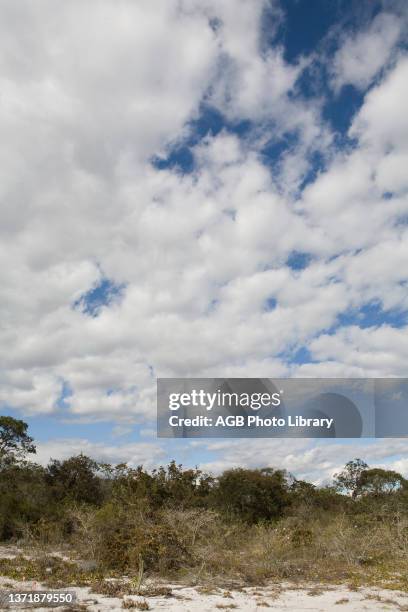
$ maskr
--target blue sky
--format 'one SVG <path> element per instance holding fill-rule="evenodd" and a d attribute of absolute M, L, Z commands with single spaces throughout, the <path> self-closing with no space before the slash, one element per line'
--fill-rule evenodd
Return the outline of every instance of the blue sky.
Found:
<path fill-rule="evenodd" d="M 272 465 L 289 469 L 297 475 L 323 481 L 354 455 L 408 472 L 406 441 L 353 441 L 161 441 L 155 435 L 155 386 L 156 376 L 405 377 L 408 354 L 408 179 L 408 126 L 405 102 L 408 93 L 407 8 L 405 1 L 289 0 L 166 1 L 158 3 L 104 0 L 98 3 L 76 1 L 65 5 L 57 19 L 51 0 L 38 5 L 8 0 L 1 5 L 1 156 L 2 241 L 1 412 L 25 419 L 39 444 L 39 460 L 83 451 L 106 460 L 155 465 L 171 458 L 214 471 L 233 465 Z"/>

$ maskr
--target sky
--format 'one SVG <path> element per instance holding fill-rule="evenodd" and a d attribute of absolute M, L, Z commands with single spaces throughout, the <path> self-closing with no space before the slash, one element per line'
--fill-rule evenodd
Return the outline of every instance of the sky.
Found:
<path fill-rule="evenodd" d="M 298 477 L 323 482 L 356 455 L 371 464 L 391 467 L 408 476 L 408 440 L 161 440 L 156 437 L 156 377 L 406 377 L 408 357 L 408 7 L 405 0 L 174 0 L 74 0 L 56 5 L 54 0 L 3 0 L 0 9 L 0 363 L 0 412 L 24 419 L 37 442 L 39 462 L 83 452 L 101 460 L 153 467 L 171 459 L 215 473 L 234 466 L 286 468 Z"/>

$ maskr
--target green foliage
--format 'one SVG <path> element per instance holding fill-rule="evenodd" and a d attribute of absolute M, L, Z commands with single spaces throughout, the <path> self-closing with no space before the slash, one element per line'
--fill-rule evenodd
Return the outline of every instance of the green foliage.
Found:
<path fill-rule="evenodd" d="M 334 484 L 339 491 L 350 493 L 355 498 L 358 493 L 360 479 L 363 472 L 368 469 L 368 465 L 362 460 L 356 457 L 356 459 L 349 461 L 341 472 L 335 475 L 334 480 Z"/>
<path fill-rule="evenodd" d="M 112 498 L 122 504 L 141 505 L 145 511 L 149 509 L 154 511 L 163 507 L 174 507 L 181 508 L 205 505 L 214 482 L 213 478 L 196 469 L 185 469 L 173 461 L 166 467 L 160 467 L 149 474 L 140 466 L 134 470 L 123 464 L 118 465 L 112 472 Z"/>
<path fill-rule="evenodd" d="M 80 454 L 63 461 L 52 460 L 47 467 L 45 477 L 51 497 L 54 501 L 60 502 L 67 500 L 72 502 L 99 505 L 102 500 L 102 482 L 98 475 L 99 464 L 83 454 Z"/>
<path fill-rule="evenodd" d="M 149 472 L 142 467 L 131 468 L 125 464 L 115 465 L 101 464 L 82 454 L 62 461 L 52 460 L 46 468 L 26 461 L 23 457 L 34 448 L 25 423 L 4 417 L 0 420 L 2 436 L 2 460 L 0 464 L 0 540 L 22 540 L 42 547 L 65 544 L 73 547 L 77 555 L 99 576 L 101 571 L 130 575 L 133 591 L 142 591 L 141 583 L 145 574 L 158 573 L 165 575 L 222 576 L 256 583 L 271 576 L 281 579 L 301 577 L 309 579 L 331 579 L 335 576 L 353 576 L 371 569 L 403 572 L 408 569 L 408 482 L 395 471 L 369 467 L 360 458 L 348 462 L 343 470 L 335 476 L 334 485 L 320 487 L 288 476 L 284 471 L 270 469 L 229 469 L 215 478 L 194 469 L 186 469 L 174 462 Z M 55 575 L 69 575 L 73 568 L 54 562 Z M 27 562 L 25 571 L 34 575 L 35 569 Z M 18 570 L 11 566 L 3 569 L 11 573 Z"/>
<path fill-rule="evenodd" d="M 350 506 L 351 500 L 347 497 L 339 493 L 336 487 L 326 486 L 319 488 L 312 484 L 304 481 L 295 480 L 290 489 L 290 495 L 291 503 L 290 514 L 304 515 L 306 517 L 310 516 L 311 512 L 314 516 L 330 513 L 331 514 L 337 514 L 341 512 L 346 512 Z"/>
<path fill-rule="evenodd" d="M 18 420 L 8 416 L 0 416 L 0 464 L 5 461 L 16 460 L 23 459 L 27 453 L 35 453 L 36 449 L 33 443 L 33 439 L 27 434 L 28 425 L 21 420 Z"/>
<path fill-rule="evenodd" d="M 38 555 L 28 558 L 22 555 L 15 558 L 7 559 L 9 558 L 0 559 L 0 574 L 19 581 L 24 580 L 39 581 L 50 588 L 57 588 L 66 587 L 70 585 L 89 585 L 100 577 L 97 572 L 86 573 L 79 568 L 77 564 L 62 559 L 58 556 L 52 555 Z"/>
<path fill-rule="evenodd" d="M 408 481 L 397 472 L 390 470 L 386 470 L 379 468 L 370 468 L 365 462 L 360 459 L 355 459 L 347 463 L 343 471 L 336 475 L 334 480 L 337 490 L 351 493 L 353 498 L 366 495 L 377 496 L 388 495 L 408 488 Z"/>
<path fill-rule="evenodd" d="M 48 512 L 48 494 L 44 479 L 44 470 L 40 466 L 28 463 L 20 464 L 13 462 L 3 466 L 0 470 L 0 539 L 5 540 L 20 536 L 26 526 L 32 525 L 46 516 Z"/>
<path fill-rule="evenodd" d="M 367 469 L 362 472 L 357 483 L 357 493 L 360 495 L 369 494 L 377 496 L 385 495 L 389 495 L 408 486 L 408 482 L 398 473 L 391 470 L 386 470 L 379 468 L 373 468 L 371 469 Z"/>
<path fill-rule="evenodd" d="M 253 523 L 275 519 L 281 516 L 289 503 L 288 489 L 284 472 L 280 470 L 273 470 L 269 468 L 253 470 L 238 468 L 225 471 L 218 479 L 213 494 L 216 507 L 228 515 Z"/>

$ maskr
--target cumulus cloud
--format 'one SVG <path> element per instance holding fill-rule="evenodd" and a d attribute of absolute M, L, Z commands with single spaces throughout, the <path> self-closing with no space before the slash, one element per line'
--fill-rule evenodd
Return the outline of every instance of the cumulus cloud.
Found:
<path fill-rule="evenodd" d="M 311 342 L 311 349 L 314 356 L 324 364 L 325 360 L 331 360 L 346 363 L 348 367 L 349 376 L 355 376 L 364 375 L 373 377 L 392 376 L 406 376 L 406 370 L 405 366 L 408 355 L 408 338 L 406 329 L 393 328 L 387 325 L 366 329 L 361 329 L 356 326 L 340 329 L 333 335 L 323 334 Z M 309 365 L 309 372 L 312 371 Z"/>
<path fill-rule="evenodd" d="M 396 470 L 408 477 L 408 466 L 406 460 L 399 457 L 408 451 L 408 442 L 404 440 L 379 440 L 373 443 L 351 442 L 343 440 L 334 441 L 330 444 L 315 446 L 311 440 L 290 440 L 290 448 L 287 440 L 259 440 L 233 441 L 193 441 L 184 454 L 183 463 L 187 466 L 198 467 L 204 471 L 216 475 L 224 470 L 245 465 L 251 468 L 270 467 L 284 469 L 299 479 L 304 479 L 320 485 L 331 483 L 333 476 L 342 469 L 346 462 L 355 457 L 362 457 L 368 464 Z M 131 467 L 142 465 L 149 470 L 164 464 L 171 458 L 170 449 L 163 444 L 145 442 L 111 445 L 92 442 L 85 439 L 67 439 L 45 442 L 38 444 L 36 460 L 45 466 L 51 458 L 63 460 L 79 453 L 84 453 L 102 462 L 115 463 L 125 462 Z M 214 454 L 215 458 L 210 461 L 197 461 L 197 454 L 204 451 Z"/>
<path fill-rule="evenodd" d="M 56 15 L 54 2 L 10 2 L 3 2 L 0 32 L 0 119 L 1 275 L 0 402 L 30 414 L 63 412 L 80 421 L 115 420 L 121 432 L 130 422 L 155 420 L 155 376 L 370 376 L 401 376 L 406 355 L 406 330 L 389 326 L 361 329 L 356 325 L 337 329 L 340 314 L 375 301 L 383 309 L 407 309 L 407 179 L 405 170 L 408 138 L 406 109 L 407 60 L 394 54 L 401 28 L 393 15 L 382 12 L 367 29 L 344 41 L 331 63 L 334 88 L 348 82 L 364 89 L 376 79 L 351 125 L 346 146 L 340 147 L 322 114 L 323 99 L 303 96 L 299 83 L 313 57 L 287 63 L 282 45 L 265 46 L 262 19 L 268 9 L 275 29 L 283 18 L 278 4 L 261 1 L 187 2 L 75 1 L 64 4 Z M 190 146 L 195 166 L 190 174 L 173 167 L 158 169 L 150 160 L 185 139 L 204 102 L 222 112 L 226 127 L 216 135 L 208 134 Z M 140 461 L 137 448 L 105 449 L 74 440 L 66 453 L 82 448 L 90 454 Z M 85 301 L 105 281 L 111 289 L 121 287 L 120 299 L 110 299 L 92 314 Z M 289 133 L 293 142 L 282 156 L 265 162 L 262 152 L 268 141 L 278 142 Z M 289 357 L 302 346 L 309 346 L 314 363 L 297 365 Z M 322 154 L 325 164 L 301 189 L 315 152 Z M 308 254 L 308 266 L 295 270 L 287 263 L 294 251 Z M 249 133 L 232 132 L 227 125 L 249 120 Z M 250 456 L 230 456 L 231 462 L 250 461 Z"/>
<path fill-rule="evenodd" d="M 100 462 L 115 464 L 126 462 L 131 467 L 136 467 L 142 464 L 147 469 L 152 469 L 163 462 L 166 457 L 166 453 L 164 449 L 156 443 L 148 443 L 140 442 L 136 444 L 127 444 L 114 446 L 100 443 L 91 442 L 86 439 L 73 439 L 69 438 L 45 442 L 38 444 L 35 460 L 45 466 L 51 459 L 60 460 L 64 460 L 81 453 L 91 457 Z"/>
<path fill-rule="evenodd" d="M 398 459 L 398 456 L 407 452 L 408 444 L 406 440 L 380 440 L 370 443 L 354 442 L 343 440 L 336 440 L 329 444 L 323 444 L 316 446 L 309 440 L 290 440 L 290 447 L 287 440 L 261 440 L 246 440 L 244 445 L 241 441 L 219 442 L 213 442 L 205 446 L 219 455 L 219 459 L 203 464 L 202 468 L 217 473 L 225 469 L 246 465 L 253 468 L 262 467 L 279 467 L 286 470 L 297 478 L 306 480 L 319 484 L 327 484 L 331 482 L 334 475 L 342 469 L 346 462 L 355 457 L 361 457 L 370 465 L 380 466 L 389 469 L 399 469 L 403 474 L 407 474 L 407 466 L 405 460 Z"/>
<path fill-rule="evenodd" d="M 332 73 L 332 86 L 338 92 L 344 84 L 354 85 L 357 89 L 364 90 L 370 85 L 380 70 L 386 67 L 395 52 L 401 31 L 401 25 L 397 16 L 389 13 L 380 13 L 364 31 L 359 31 L 346 37 L 337 52 L 331 67 Z"/>

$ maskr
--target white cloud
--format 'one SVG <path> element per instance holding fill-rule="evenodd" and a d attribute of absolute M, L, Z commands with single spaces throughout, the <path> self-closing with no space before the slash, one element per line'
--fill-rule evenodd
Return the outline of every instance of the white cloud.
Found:
<path fill-rule="evenodd" d="M 326 484 L 331 482 L 334 474 L 340 471 L 344 466 L 346 462 L 356 457 L 360 457 L 372 466 L 379 466 L 399 470 L 403 475 L 408 476 L 406 461 L 395 459 L 398 455 L 407 453 L 408 447 L 408 442 L 404 440 L 380 440 L 373 442 L 336 440 L 328 444 L 322 444 L 315 446 L 311 440 L 292 439 L 272 440 L 245 440 L 245 444 L 240 441 L 230 441 L 228 445 L 216 442 L 207 444 L 206 447 L 222 454 L 220 458 L 200 466 L 202 469 L 217 473 L 227 469 L 244 465 L 252 468 L 261 467 L 269 467 L 285 469 L 296 477 L 320 484 Z"/>
<path fill-rule="evenodd" d="M 57 17 L 53 3 L 6 2 L 2 4 L 0 129 L 1 265 L 1 401 L 29 413 L 57 411 L 63 380 L 74 393 L 64 401 L 75 420 L 116 420 L 122 429 L 131 421 L 151 421 L 155 411 L 155 376 L 160 375 L 274 376 L 295 375 L 395 375 L 403 372 L 406 330 L 342 330 L 331 336 L 325 334 L 340 313 L 376 299 L 386 307 L 406 308 L 407 235 L 405 226 L 396 222 L 408 212 L 404 168 L 408 138 L 405 99 L 408 63 L 403 58 L 368 95 L 349 133 L 356 138 L 355 148 L 338 151 L 332 146 L 331 134 L 320 115 L 322 100 L 305 101 L 296 96 L 296 81 L 307 60 L 288 66 L 279 47 L 265 53 L 259 26 L 265 2 L 152 2 L 75 1 L 64 5 Z M 148 160 L 184 136 L 204 97 L 222 109 L 230 120 L 250 118 L 256 126 L 250 138 L 223 133 L 204 139 L 193 148 L 197 168 L 192 175 L 154 168 Z M 127 286 L 122 299 L 92 319 L 71 306 L 104 275 Z M 299 135 L 283 161 L 267 168 L 258 154 L 267 138 L 291 131 Z M 299 198 L 293 195 L 310 164 L 308 154 L 316 147 L 331 161 Z M 138 461 L 137 448 L 105 449 L 77 441 L 65 447 L 67 454 L 79 450 Z M 284 362 L 282 352 L 308 344 L 319 363 L 299 367 Z M 307 270 L 293 271 L 284 264 L 292 250 L 309 252 L 315 257 Z M 383 17 L 370 33 L 393 31 L 389 17 Z M 269 312 L 265 305 L 268 298 L 275 298 L 277 307 Z M 208 21 L 216 16 L 221 22 L 214 32 Z M 231 461 L 250 461 L 250 456 L 231 455 Z M 383 191 L 398 192 L 394 199 L 384 200 Z M 371 64 L 365 68 L 368 80 L 374 76 Z M 293 471 L 304 469 L 293 459 Z M 382 50 L 383 65 L 389 56 Z"/>
<path fill-rule="evenodd" d="M 334 335 L 321 335 L 313 341 L 310 346 L 312 353 L 319 361 L 323 362 L 328 359 L 334 359 L 354 370 L 358 376 L 358 372 L 363 373 L 367 376 L 375 377 L 390 376 L 406 376 L 405 366 L 408 356 L 408 342 L 407 329 L 393 328 L 386 325 L 378 327 L 364 329 L 354 326 L 339 329 Z M 311 371 L 310 365 L 307 370 Z"/>
<path fill-rule="evenodd" d="M 342 45 L 337 52 L 332 65 L 332 84 L 335 90 L 339 91 L 343 85 L 351 84 L 357 88 L 363 90 L 369 86 L 378 73 L 391 59 L 400 35 L 401 27 L 399 20 L 396 15 L 382 12 L 376 17 L 365 31 L 358 31 L 345 38 Z"/>
<path fill-rule="evenodd" d="M 37 452 L 35 456 L 35 461 L 45 466 L 52 459 L 63 460 L 75 455 L 82 453 L 100 462 L 116 464 L 126 462 L 131 467 L 136 467 L 140 465 L 144 465 L 146 469 L 152 469 L 164 461 L 166 457 L 166 453 L 162 447 L 156 443 L 152 443 L 140 442 L 136 444 L 127 444 L 116 446 L 112 446 L 96 442 L 92 442 L 84 438 L 83 439 L 67 438 L 44 442 L 37 444 Z"/>
<path fill-rule="evenodd" d="M 328 444 L 314 445 L 313 441 L 304 439 L 278 440 L 259 439 L 240 441 L 194 441 L 183 453 L 183 464 L 187 467 L 198 467 L 204 471 L 216 475 L 226 469 L 244 466 L 251 468 L 270 467 L 277 469 L 285 469 L 299 479 L 303 479 L 319 484 L 327 484 L 331 482 L 334 474 L 340 471 L 348 460 L 360 457 L 370 465 L 398 471 L 408 478 L 408 466 L 405 459 L 398 458 L 407 452 L 408 444 L 407 440 L 350 441 L 336 440 Z M 35 460 L 46 466 L 51 458 L 62 460 L 77 454 L 83 453 L 101 462 L 116 463 L 126 462 L 131 467 L 142 465 L 149 470 L 168 463 L 175 449 L 180 459 L 180 449 L 170 448 L 164 444 L 145 442 L 111 445 L 106 445 L 84 439 L 67 438 L 38 444 Z M 215 456 L 211 461 L 201 461 L 196 458 L 204 451 Z"/>
<path fill-rule="evenodd" d="M 369 92 L 364 104 L 354 121 L 350 132 L 352 136 L 358 137 L 362 144 L 373 149 L 375 153 L 385 155 L 396 149 L 400 150 L 407 150 L 408 122 L 405 110 L 404 99 L 408 92 L 407 78 L 408 70 L 408 61 L 407 57 L 402 57 L 394 68 L 380 85 Z"/>

